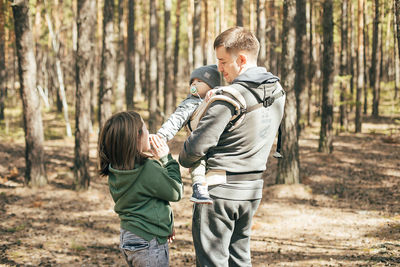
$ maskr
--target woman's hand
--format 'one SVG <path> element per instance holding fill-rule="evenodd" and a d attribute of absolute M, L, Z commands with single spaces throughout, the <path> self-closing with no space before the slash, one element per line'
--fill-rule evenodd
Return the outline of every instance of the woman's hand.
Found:
<path fill-rule="evenodd" d="M 149 136 L 151 148 L 150 151 L 155 158 L 158 159 L 159 159 L 169 154 L 169 148 L 166 142 L 161 138 L 157 135 L 152 134 L 150 135 Z"/>

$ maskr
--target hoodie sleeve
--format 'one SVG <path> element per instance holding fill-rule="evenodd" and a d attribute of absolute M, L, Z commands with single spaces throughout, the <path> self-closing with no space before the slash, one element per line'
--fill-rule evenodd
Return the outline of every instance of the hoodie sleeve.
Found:
<path fill-rule="evenodd" d="M 167 141 L 171 140 L 177 133 L 181 128 L 185 126 L 195 110 L 199 106 L 200 99 L 193 96 L 189 96 L 183 101 L 182 101 L 174 112 L 161 127 L 156 134 L 163 137 Z"/>
<path fill-rule="evenodd" d="M 148 166 L 152 169 L 153 174 L 148 176 L 148 187 L 147 189 L 152 196 L 167 201 L 171 201 L 175 202 L 180 200 L 183 192 L 183 188 L 180 171 L 178 162 L 172 158 L 171 154 L 167 154 L 169 155 L 159 159 L 163 165 L 162 167 L 159 162 L 152 160 L 152 166 Z"/>
<path fill-rule="evenodd" d="M 212 103 L 199 123 L 198 127 L 191 134 L 185 142 L 182 150 L 179 156 L 179 161 L 182 166 L 188 168 L 192 167 L 196 162 L 206 155 L 209 149 L 217 145 L 221 134 L 223 133 L 227 125 L 234 114 L 234 106 L 227 102 L 218 100 Z"/>

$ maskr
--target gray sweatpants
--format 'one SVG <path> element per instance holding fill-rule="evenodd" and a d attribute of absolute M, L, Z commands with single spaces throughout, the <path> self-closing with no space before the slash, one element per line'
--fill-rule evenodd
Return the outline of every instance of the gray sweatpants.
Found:
<path fill-rule="evenodd" d="M 244 267 L 251 266 L 250 244 L 251 226 L 253 216 L 259 205 L 261 200 L 231 200 L 216 198 L 213 197 L 213 205 L 194 204 L 193 217 L 192 232 L 196 255 L 196 260 L 197 266 L 215 266 L 219 267 L 236 266 Z"/>

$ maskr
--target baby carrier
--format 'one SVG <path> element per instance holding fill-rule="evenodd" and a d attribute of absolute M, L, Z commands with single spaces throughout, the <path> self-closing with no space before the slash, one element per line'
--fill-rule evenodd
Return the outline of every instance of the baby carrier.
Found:
<path fill-rule="evenodd" d="M 231 131 L 238 127 L 245 117 L 246 114 L 262 107 L 267 108 L 273 104 L 275 100 L 283 96 L 285 93 L 279 82 L 267 83 L 261 84 L 254 88 L 254 83 L 246 82 L 238 82 L 228 86 L 217 88 L 214 94 L 207 100 L 202 102 L 192 115 L 187 124 L 190 131 L 192 131 L 196 129 L 200 120 L 201 120 L 209 106 L 215 101 L 219 100 L 228 102 L 233 105 L 235 109 L 235 113 L 230 120 L 230 121 L 225 129 L 227 131 Z M 248 107 L 244 98 L 237 88 L 244 87 L 256 98 L 258 104 Z M 261 89 L 264 93 L 262 99 L 255 90 Z"/>

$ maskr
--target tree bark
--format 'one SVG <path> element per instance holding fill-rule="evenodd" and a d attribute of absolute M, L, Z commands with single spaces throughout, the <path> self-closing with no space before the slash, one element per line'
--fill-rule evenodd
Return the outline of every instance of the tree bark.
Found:
<path fill-rule="evenodd" d="M 333 149 L 333 107 L 334 103 L 333 86 L 334 64 L 334 54 L 333 31 L 333 0 L 325 0 L 323 3 L 323 42 L 324 46 L 323 55 L 323 65 L 322 70 L 323 74 L 322 111 L 320 136 L 318 152 L 332 153 Z"/>
<path fill-rule="evenodd" d="M 276 35 L 277 31 L 277 25 L 275 13 L 275 0 L 271 0 L 271 1 L 266 2 L 269 3 L 268 7 L 267 24 L 269 31 L 267 34 L 268 36 L 268 54 L 269 52 L 268 61 L 268 70 L 277 75 L 279 75 L 280 68 L 278 68 L 277 59 L 277 53 L 275 49 L 276 49 L 277 45 L 277 39 Z"/>
<path fill-rule="evenodd" d="M 101 63 L 100 78 L 99 101 L 99 128 L 100 130 L 108 118 L 112 115 L 112 108 L 111 110 L 113 88 L 115 84 L 116 68 L 116 44 L 117 40 L 116 35 L 114 31 L 114 0 L 105 0 L 104 4 L 103 23 L 103 35 L 102 50 Z"/>
<path fill-rule="evenodd" d="M 348 43 L 348 27 L 347 29 L 348 21 L 348 0 L 343 0 L 341 7 L 341 21 L 340 25 L 341 33 L 341 39 L 340 62 L 340 74 L 341 78 L 340 85 L 340 125 L 342 129 L 347 129 L 347 122 L 348 124 L 347 117 L 348 119 L 347 112 L 347 81 L 344 77 L 348 75 L 347 70 L 348 70 L 347 61 L 348 57 L 347 53 L 348 49 L 347 45 Z"/>
<path fill-rule="evenodd" d="M 295 70 L 296 74 L 295 85 L 295 89 L 297 106 L 297 123 L 298 129 L 297 134 L 300 135 L 301 129 L 305 127 L 304 116 L 306 112 L 306 96 L 305 85 L 306 71 L 305 73 L 306 61 L 305 53 L 306 47 L 306 8 L 306 0 L 296 0 L 296 15 L 295 19 L 296 39 L 296 45 Z"/>
<path fill-rule="evenodd" d="M 78 190 L 87 189 L 90 185 L 89 162 L 89 134 L 91 119 L 90 100 L 90 89 L 91 76 L 91 67 L 93 63 L 93 51 L 95 44 L 93 43 L 96 24 L 96 0 L 78 0 L 77 33 L 76 72 L 76 103 L 75 116 L 76 120 L 75 141 L 75 158 L 74 163 L 75 189 Z"/>
<path fill-rule="evenodd" d="M 4 120 L 5 116 L 4 117 L 5 101 L 6 83 L 5 79 L 6 77 L 5 73 L 6 71 L 5 64 L 6 60 L 5 53 L 5 41 L 6 43 L 5 36 L 5 9 L 4 0 L 0 0 L 0 120 Z"/>
<path fill-rule="evenodd" d="M 358 0 L 358 6 L 357 29 L 358 35 L 357 46 L 357 81 L 356 104 L 355 128 L 355 133 L 361 132 L 362 128 L 362 116 L 361 112 L 362 108 L 361 100 L 363 87 L 365 86 L 364 79 L 364 73 L 363 54 L 364 50 L 363 45 L 363 29 L 364 25 L 363 16 L 363 6 L 364 0 Z"/>
<path fill-rule="evenodd" d="M 395 2 L 395 8 L 396 26 L 398 48 L 398 55 L 400 59 L 400 27 L 400 1 L 396 0 L 394 0 Z"/>
<path fill-rule="evenodd" d="M 176 107 L 177 95 L 178 74 L 179 66 L 179 57 L 180 37 L 180 18 L 181 10 L 180 12 L 181 6 L 181 0 L 177 0 L 176 13 L 175 33 L 174 54 L 173 78 L 173 91 L 172 89 L 173 97 L 173 107 Z"/>
<path fill-rule="evenodd" d="M 187 61 L 188 59 L 187 66 L 188 66 L 186 70 L 187 71 L 186 75 L 190 75 L 193 69 L 194 63 L 194 42 L 193 38 L 194 36 L 193 32 L 194 26 L 192 27 L 189 25 L 194 25 L 194 16 L 193 12 L 194 6 L 194 0 L 188 0 L 187 13 L 187 29 L 188 47 L 188 51 L 187 49 L 188 54 Z"/>
<path fill-rule="evenodd" d="M 399 31 L 396 33 L 396 29 L 399 22 L 398 20 L 400 19 L 398 15 L 399 10 L 398 9 L 396 13 L 396 8 L 400 7 L 400 5 L 395 5 L 399 3 L 398 2 L 397 0 L 394 0 L 393 4 L 394 16 L 393 31 L 394 43 L 394 53 L 395 83 L 395 90 L 394 97 L 396 100 L 399 96 L 400 76 L 400 68 L 399 64 L 400 58 L 400 45 L 399 41 L 400 41 L 397 37 L 400 37 L 397 33 L 399 33 Z"/>
<path fill-rule="evenodd" d="M 48 25 L 50 36 L 52 40 L 52 44 L 53 50 L 55 54 L 56 71 L 59 88 L 59 95 L 62 106 L 63 113 L 66 126 L 66 132 L 68 137 L 72 137 L 72 132 L 69 120 L 68 110 L 68 106 L 65 91 L 64 78 L 63 72 L 61 67 L 60 52 L 59 50 L 60 46 L 60 42 L 57 41 L 55 33 L 54 33 L 51 21 L 49 14 L 46 13 L 46 20 Z"/>
<path fill-rule="evenodd" d="M 371 72 L 371 86 L 373 89 L 373 97 L 372 114 L 375 118 L 379 116 L 379 106 L 380 74 L 381 52 L 381 41 L 380 18 L 380 9 L 379 11 L 380 5 L 379 0 L 375 0 L 374 4 L 375 10 L 374 24 L 373 31 L 372 57 Z"/>
<path fill-rule="evenodd" d="M 125 38 L 124 36 L 126 32 L 126 12 L 124 12 L 125 8 L 125 0 L 118 0 L 118 43 L 117 56 L 116 54 L 117 60 L 117 82 L 115 96 L 115 107 L 117 111 L 121 111 L 124 109 L 125 97 L 125 58 L 126 54 L 125 43 Z"/>
<path fill-rule="evenodd" d="M 259 41 L 260 45 L 260 51 L 258 57 L 258 65 L 261 66 L 266 66 L 266 49 L 267 51 L 266 42 L 266 23 L 265 4 L 265 0 L 257 0 L 257 37 Z"/>
<path fill-rule="evenodd" d="M 35 59 L 33 37 L 29 20 L 29 2 L 26 0 L 14 0 L 12 6 L 14 21 L 14 27 L 16 40 L 16 46 L 18 61 L 18 69 L 20 81 L 20 91 L 22 100 L 25 136 L 25 157 L 26 161 L 25 180 L 25 184 L 34 187 L 40 187 L 47 184 L 47 180 L 44 163 L 45 161 L 43 128 L 39 96 L 36 87 L 36 63 Z"/>
<path fill-rule="evenodd" d="M 165 0 L 164 3 L 164 70 L 165 74 L 164 83 L 164 112 L 167 117 L 174 111 L 173 101 L 174 79 L 173 74 L 174 68 L 172 58 L 172 47 L 171 18 L 171 14 L 172 0 Z M 179 28 L 175 31 L 179 32 Z"/>
<path fill-rule="evenodd" d="M 149 132 L 156 132 L 157 124 L 157 64 L 157 33 L 158 35 L 156 4 L 156 0 L 150 0 L 150 15 L 149 20 L 150 26 L 150 48 L 149 69 L 150 85 L 148 89 L 149 97 L 148 95 L 149 107 Z"/>
<path fill-rule="evenodd" d="M 203 56 L 201 44 L 201 4 L 202 0 L 194 0 L 194 6 L 193 27 L 193 68 L 197 68 L 203 65 Z"/>
<path fill-rule="evenodd" d="M 126 107 L 128 111 L 134 109 L 134 100 L 135 74 L 135 38 L 134 23 L 135 17 L 134 4 L 134 0 L 128 0 L 129 11 L 128 16 L 128 25 L 127 32 L 128 30 L 127 44 L 126 67 L 126 81 L 125 85 Z"/>
<path fill-rule="evenodd" d="M 296 8 L 296 4 L 295 0 L 285 0 L 283 4 L 283 21 L 282 42 L 281 78 L 282 85 L 286 92 L 286 97 L 285 112 L 281 123 L 282 137 L 282 145 L 281 152 L 284 156 L 284 158 L 278 161 L 278 170 L 276 180 L 276 184 L 295 184 L 300 183 L 298 141 L 297 136 L 297 119 L 295 89 L 295 80 L 296 76 L 294 62 L 295 64 L 296 38 L 295 24 Z"/>
<path fill-rule="evenodd" d="M 314 33 L 313 12 L 313 0 L 310 0 L 309 3 L 309 36 L 308 43 L 309 49 L 308 54 L 309 52 L 309 58 L 307 71 L 308 71 L 307 75 L 308 79 L 308 88 L 307 92 L 308 92 L 307 114 L 307 125 L 310 126 L 311 124 L 311 107 L 312 101 L 313 85 L 313 81 L 315 74 L 316 69 L 314 53 L 315 53 L 314 38 Z"/>
<path fill-rule="evenodd" d="M 243 0 L 236 0 L 236 26 L 238 26 L 242 27 L 243 25 Z"/>

